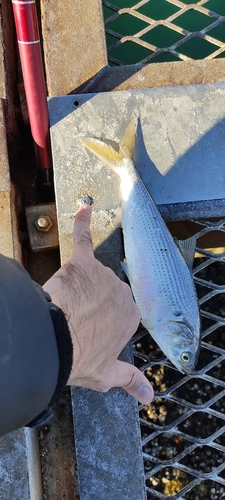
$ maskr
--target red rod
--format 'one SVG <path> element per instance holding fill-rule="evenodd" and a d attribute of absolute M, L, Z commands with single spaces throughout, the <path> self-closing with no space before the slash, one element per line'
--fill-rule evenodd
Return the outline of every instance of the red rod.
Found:
<path fill-rule="evenodd" d="M 19 50 L 25 90 L 30 121 L 31 130 L 35 145 L 38 167 L 41 169 L 52 169 L 52 160 L 50 139 L 49 126 L 49 120 L 44 77 L 39 33 L 35 0 L 12 0 L 13 10 L 16 28 Z"/>

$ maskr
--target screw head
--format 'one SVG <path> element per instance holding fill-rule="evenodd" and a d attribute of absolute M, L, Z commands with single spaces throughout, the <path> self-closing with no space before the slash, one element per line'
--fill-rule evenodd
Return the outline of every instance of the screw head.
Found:
<path fill-rule="evenodd" d="M 36 227 L 38 231 L 41 231 L 46 232 L 51 228 L 52 224 L 52 222 L 49 216 L 45 215 L 39 215 L 35 222 Z"/>

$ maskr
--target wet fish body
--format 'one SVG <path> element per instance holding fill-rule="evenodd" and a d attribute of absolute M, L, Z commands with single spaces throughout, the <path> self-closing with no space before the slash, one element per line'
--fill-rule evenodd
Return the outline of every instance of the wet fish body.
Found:
<path fill-rule="evenodd" d="M 132 159 L 135 145 L 135 124 L 133 119 L 126 130 L 120 144 L 120 152 L 115 151 L 111 146 L 95 139 L 82 139 L 83 143 L 100 158 L 114 169 L 121 178 L 122 212 L 122 223 L 126 261 L 122 265 L 130 283 L 135 300 L 140 309 L 142 317 L 141 321 L 164 353 L 181 373 L 193 373 L 198 357 L 200 344 L 200 326 L 199 307 L 190 265 L 194 253 L 193 240 L 176 243 L 161 216 L 153 199 L 147 190 L 136 169 Z M 189 260 L 189 265 L 185 259 Z"/>

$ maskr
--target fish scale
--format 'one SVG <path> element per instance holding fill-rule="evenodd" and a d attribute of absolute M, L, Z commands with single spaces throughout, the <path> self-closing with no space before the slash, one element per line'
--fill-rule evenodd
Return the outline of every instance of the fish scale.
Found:
<path fill-rule="evenodd" d="M 188 262 L 192 260 L 194 253 L 195 243 L 192 238 L 178 244 L 174 240 L 161 216 L 159 211 L 138 173 L 133 160 L 136 130 L 134 120 L 131 120 L 121 140 L 119 152 L 104 142 L 94 139 L 82 139 L 83 143 L 117 173 L 121 179 L 122 213 L 122 224 L 126 262 L 122 264 L 124 270 L 130 282 L 134 298 L 141 311 L 141 322 L 149 332 L 162 350 L 175 367 L 183 373 L 192 373 L 197 363 L 200 346 L 200 317 L 197 296 L 190 267 L 185 260 L 184 256 L 188 257 Z"/>
<path fill-rule="evenodd" d="M 153 281 L 156 286 L 159 282 L 163 288 L 163 294 L 171 303 L 176 309 L 189 310 L 188 303 L 189 305 L 186 283 L 192 281 L 189 270 L 186 265 L 184 266 L 183 258 L 178 248 L 174 247 L 174 243 L 169 232 L 165 230 L 165 223 L 160 219 L 158 210 L 154 204 L 149 202 L 149 194 L 146 189 L 138 175 L 136 175 L 136 179 L 128 201 L 124 204 L 122 225 L 124 233 L 125 253 L 128 264 L 128 275 L 131 282 L 135 279 L 129 272 L 129 261 L 133 262 L 134 245 L 136 241 L 142 241 L 141 247 L 151 247 L 151 257 L 148 258 L 148 268 L 152 267 Z M 186 271 L 181 280 L 179 278 L 179 260 Z M 140 214 L 141 199 L 143 199 L 143 205 L 145 208 Z M 174 250 L 173 254 L 168 250 L 172 243 Z M 138 283 L 140 279 L 137 272 L 137 266 L 135 266 Z M 174 297 L 178 297 L 179 293 L 179 300 L 175 303 Z M 157 284 L 154 276 L 160 279 Z M 143 257 L 140 254 L 140 249 L 138 249 L 139 257 Z M 128 227 L 136 227 L 131 231 Z M 144 279 L 147 272 L 143 271 Z M 167 249 L 162 253 L 161 248 Z M 137 301 L 139 304 L 139 297 Z"/>

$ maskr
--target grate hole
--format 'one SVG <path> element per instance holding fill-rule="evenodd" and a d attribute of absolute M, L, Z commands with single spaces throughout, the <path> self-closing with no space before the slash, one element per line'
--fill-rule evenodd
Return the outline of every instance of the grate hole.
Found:
<path fill-rule="evenodd" d="M 207 480 L 196 486 L 191 490 L 192 491 L 187 493 L 182 497 L 186 500 L 224 500 L 225 496 L 224 486 L 221 485 L 213 481 Z"/>
<path fill-rule="evenodd" d="M 224 283 L 225 263 L 221 261 L 211 263 L 208 260 L 209 264 L 207 266 L 199 270 L 200 271 L 195 274 L 195 276 L 209 282 L 220 285 L 224 285 Z M 207 265 L 207 259 L 197 259 L 196 261 L 197 265 L 201 263 L 206 263 Z M 210 290 L 209 288 L 208 291 Z"/>
<path fill-rule="evenodd" d="M 121 62 L 125 64 L 135 64 L 140 62 L 145 58 L 149 56 L 153 52 L 148 49 L 130 41 L 123 43 L 114 49 L 110 51 L 110 56 L 112 60 L 112 61 L 116 59 L 117 63 Z"/>
<path fill-rule="evenodd" d="M 173 21 L 173 24 L 175 24 L 188 31 L 192 32 L 196 31 L 200 31 L 208 26 L 214 22 L 214 19 L 211 18 L 195 10 L 191 9 L 181 15 Z"/>
<path fill-rule="evenodd" d="M 165 53 L 165 52 L 158 55 L 154 56 L 154 59 L 151 61 L 155 63 L 166 62 L 178 61 L 179 60 L 179 56 L 178 55 L 176 56 L 172 54 L 169 52 Z"/>
<path fill-rule="evenodd" d="M 187 412 L 187 410 L 184 406 L 171 401 L 165 398 L 160 398 L 154 400 L 151 405 L 141 410 L 140 415 L 142 419 L 147 421 L 151 423 L 157 424 L 159 426 L 169 425 Z"/>
<path fill-rule="evenodd" d="M 115 13 L 114 12 L 114 11 L 109 8 L 105 6 L 103 6 L 103 11 L 104 19 L 106 20 Z"/>
<path fill-rule="evenodd" d="M 170 467 L 166 467 L 153 476 L 147 480 L 147 486 L 152 487 L 157 491 L 159 491 L 170 497 L 175 495 L 179 493 L 182 489 L 195 478 L 191 475 L 186 473 L 176 468 Z M 147 497 L 150 499 L 151 497 Z"/>
<path fill-rule="evenodd" d="M 196 405 L 202 405 L 209 401 L 213 397 L 221 392 L 221 387 L 211 383 L 207 382 L 204 380 L 193 378 L 187 382 L 176 390 L 172 394 L 178 397 Z M 214 375 L 211 373 L 212 377 Z"/>
<path fill-rule="evenodd" d="M 121 14 L 121 15 L 117 17 L 114 21 L 110 22 L 107 24 L 107 28 L 116 32 L 124 36 L 131 36 L 149 26 L 148 25 L 147 23 L 131 15 L 127 14 Z"/>
<path fill-rule="evenodd" d="M 180 431 L 187 435 L 201 439 L 205 439 L 209 437 L 223 426 L 224 421 L 212 415 L 205 412 L 196 412 L 184 421 L 180 423 L 178 427 Z"/>
<path fill-rule="evenodd" d="M 137 2 L 134 0 L 113 0 L 111 3 L 115 6 L 121 8 L 130 8 L 134 7 Z"/>
<path fill-rule="evenodd" d="M 225 4 L 224 0 L 209 0 L 204 6 L 208 9 L 222 16 L 225 15 Z M 190 3 L 192 3 L 191 1 Z"/>
<path fill-rule="evenodd" d="M 148 2 L 141 7 L 138 8 L 137 11 L 155 20 L 166 19 L 175 13 L 179 11 L 179 7 L 177 7 L 169 2 L 165 2 L 165 0 L 150 0 L 152 1 Z"/>
<path fill-rule="evenodd" d="M 208 446 L 200 446 L 190 453 L 179 462 L 183 463 L 183 464 L 198 470 L 199 472 L 208 473 L 212 472 L 212 471 L 223 463 L 225 459 L 225 452 L 223 452 Z"/>
<path fill-rule="evenodd" d="M 208 375 L 212 376 L 213 377 L 224 382 L 225 378 L 225 361 L 219 361 L 218 359 L 218 364 L 212 368 L 212 369 L 208 371 Z"/>
<path fill-rule="evenodd" d="M 221 41 L 225 42 L 225 22 L 224 22 L 220 24 L 216 27 L 211 29 L 209 34 L 216 39 Z"/>
<path fill-rule="evenodd" d="M 196 282 L 196 287 L 198 298 L 202 298 L 209 293 L 210 289 L 210 288 L 201 284 L 197 283 Z"/>
<path fill-rule="evenodd" d="M 149 31 L 143 35 L 142 34 L 141 39 L 149 43 L 158 47 L 166 47 L 172 45 L 183 38 L 183 35 L 164 26 L 157 26 L 157 27 Z"/>
<path fill-rule="evenodd" d="M 149 379 L 151 382 L 154 388 L 155 392 L 163 392 L 168 389 L 181 380 L 182 380 L 183 376 L 181 373 L 174 369 L 164 365 L 160 364 L 161 365 L 155 365 L 150 367 L 146 370 L 145 374 Z"/>
<path fill-rule="evenodd" d="M 224 349 L 225 345 L 225 326 L 223 326 L 216 329 L 216 330 L 208 335 L 205 340 L 209 345 L 213 345 L 222 348 L 220 349 Z"/>
<path fill-rule="evenodd" d="M 195 1 L 189 0 L 182 0 L 184 4 L 188 5 L 191 4 L 198 4 L 199 2 L 199 0 L 193 0 Z"/>
<path fill-rule="evenodd" d="M 171 433 L 163 433 L 149 441 L 143 447 L 144 453 L 148 454 L 162 461 L 165 461 L 173 459 L 178 455 L 183 452 L 188 450 L 192 443 L 185 439 L 180 436 L 174 435 L 169 434 Z"/>
<path fill-rule="evenodd" d="M 219 356 L 210 350 L 201 348 L 203 349 L 200 350 L 199 359 L 196 368 L 197 371 L 202 369 L 203 368 L 207 367 L 207 365 L 213 361 L 218 358 L 219 361 Z"/>
<path fill-rule="evenodd" d="M 225 294 L 223 293 L 218 293 L 218 294 L 208 300 L 201 305 L 201 309 L 208 312 L 213 311 L 214 313 L 222 318 L 224 318 L 225 316 Z"/>
<path fill-rule="evenodd" d="M 208 331 L 209 333 L 207 334 L 209 335 L 212 330 L 212 329 L 216 328 L 216 324 L 218 326 L 214 321 L 209 318 L 202 316 L 201 320 L 202 326 L 202 333 L 203 331 L 205 335 Z M 208 340 L 208 336 L 207 337 Z"/>
<path fill-rule="evenodd" d="M 203 59 L 205 58 L 214 52 L 218 47 L 217 47 L 211 43 L 199 37 L 197 38 L 199 39 L 193 38 L 186 42 L 181 46 L 177 49 L 180 53 L 189 56 L 192 54 L 192 58 L 196 60 L 199 59 Z"/>
<path fill-rule="evenodd" d="M 211 408 L 217 411 L 218 411 L 223 414 L 225 413 L 225 396 L 217 401 L 212 405 L 211 404 Z M 225 446 L 225 435 L 223 434 L 214 441 L 216 442 L 224 446 Z M 225 422 L 224 423 L 225 425 Z"/>

